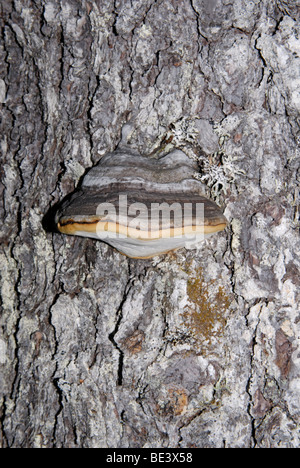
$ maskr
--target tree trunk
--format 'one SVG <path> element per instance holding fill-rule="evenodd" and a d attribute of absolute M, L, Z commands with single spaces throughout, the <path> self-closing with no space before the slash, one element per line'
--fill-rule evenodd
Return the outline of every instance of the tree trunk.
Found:
<path fill-rule="evenodd" d="M 299 0 L 135 0 L 52 0 L 6 0 L 1 3 L 0 88 L 1 118 L 1 235 L 0 436 L 1 447 L 299 447 L 300 400 L 299 231 L 299 77 L 300 55 Z M 102 242 L 54 233 L 52 227 L 55 204 L 76 187 L 85 171 L 120 144 L 125 123 L 127 143 L 142 154 L 179 147 L 201 157 L 200 181 L 206 181 L 208 194 L 223 208 L 230 227 L 208 240 L 197 251 L 183 250 L 149 260 L 130 260 Z"/>

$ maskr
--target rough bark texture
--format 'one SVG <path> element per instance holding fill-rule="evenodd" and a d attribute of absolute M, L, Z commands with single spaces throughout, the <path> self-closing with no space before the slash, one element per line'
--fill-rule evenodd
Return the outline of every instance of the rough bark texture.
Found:
<path fill-rule="evenodd" d="M 299 447 L 300 399 L 299 225 L 298 221 L 299 189 L 300 31 L 299 22 L 299 0 L 81 0 L 6 0 L 1 2 L 0 82 L 1 124 L 1 221 L 0 437 L 1 447 Z M 146 155 L 158 148 L 179 147 L 194 153 L 206 152 L 199 178 L 206 183 L 211 197 L 224 208 L 231 225 L 226 231 L 205 242 L 199 251 L 183 251 L 146 261 L 128 259 L 101 242 L 51 233 L 51 207 L 75 188 L 85 171 L 118 145 L 125 123 L 127 144 Z"/>

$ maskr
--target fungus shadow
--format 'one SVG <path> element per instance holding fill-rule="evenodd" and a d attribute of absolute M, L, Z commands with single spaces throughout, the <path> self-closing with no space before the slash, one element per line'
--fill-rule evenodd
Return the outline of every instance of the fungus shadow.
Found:
<path fill-rule="evenodd" d="M 43 228 L 46 232 L 59 233 L 59 231 L 57 227 L 57 221 L 56 216 L 62 206 L 63 205 L 70 200 L 70 199 L 73 195 L 73 192 L 66 196 L 61 200 L 57 202 L 51 207 L 49 209 L 44 216 L 42 220 L 42 226 Z"/>
<path fill-rule="evenodd" d="M 54 205 L 47 211 L 42 220 L 42 226 L 43 228 L 46 232 L 57 233 L 59 232 L 56 225 L 55 216 L 62 202 L 58 202 Z"/>

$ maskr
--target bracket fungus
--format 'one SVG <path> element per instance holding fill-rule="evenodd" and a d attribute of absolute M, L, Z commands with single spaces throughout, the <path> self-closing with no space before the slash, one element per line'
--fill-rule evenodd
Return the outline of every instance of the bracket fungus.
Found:
<path fill-rule="evenodd" d="M 118 150 L 104 156 L 97 165 L 90 169 L 85 176 L 81 185 L 72 195 L 62 202 L 56 214 L 55 220 L 58 229 L 61 233 L 99 239 L 109 244 L 128 257 L 139 258 L 148 258 L 183 247 L 195 248 L 197 244 L 214 233 L 222 230 L 227 226 L 227 221 L 220 209 L 214 202 L 203 196 L 202 184 L 193 177 L 198 165 L 180 150 L 175 150 L 158 159 L 146 157 L 123 150 Z"/>

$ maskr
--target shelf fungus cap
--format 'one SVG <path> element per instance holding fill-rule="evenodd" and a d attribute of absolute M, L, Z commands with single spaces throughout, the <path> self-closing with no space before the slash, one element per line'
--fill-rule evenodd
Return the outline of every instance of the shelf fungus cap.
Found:
<path fill-rule="evenodd" d="M 193 177 L 198 165 L 179 150 L 175 150 L 159 159 L 154 159 L 124 151 L 118 151 L 105 155 L 97 165 L 88 171 L 80 188 L 62 202 L 56 214 L 57 229 L 64 234 L 75 235 L 99 239 L 109 244 L 127 256 L 135 258 L 148 258 L 183 247 L 190 249 L 214 233 L 221 231 L 226 227 L 227 221 L 219 207 L 212 201 L 203 196 L 203 185 Z"/>

